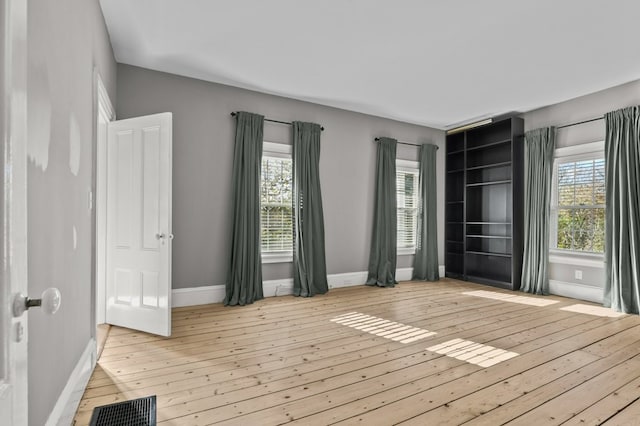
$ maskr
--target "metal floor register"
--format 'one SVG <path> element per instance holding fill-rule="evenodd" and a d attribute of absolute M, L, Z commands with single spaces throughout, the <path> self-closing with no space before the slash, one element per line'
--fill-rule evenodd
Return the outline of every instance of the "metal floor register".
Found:
<path fill-rule="evenodd" d="M 93 412 L 89 426 L 156 426 L 156 395 L 96 407 Z"/>

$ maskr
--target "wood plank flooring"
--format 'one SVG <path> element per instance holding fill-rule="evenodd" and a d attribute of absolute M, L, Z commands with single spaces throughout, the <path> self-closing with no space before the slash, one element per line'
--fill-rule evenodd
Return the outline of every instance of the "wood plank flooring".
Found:
<path fill-rule="evenodd" d="M 445 278 L 437 283 L 405 282 L 388 289 L 361 286 L 330 290 L 328 294 L 311 298 L 278 297 L 266 299 L 244 307 L 224 307 L 219 304 L 174 309 L 172 338 L 165 338 L 112 326 L 100 359 L 81 402 L 75 420 L 75 425 L 88 425 L 94 406 L 156 394 L 158 425 L 274 425 L 288 423 L 303 425 L 353 424 L 370 425 L 497 425 L 501 424 L 524 425 L 640 425 L 640 317 L 632 315 L 610 318 L 560 310 L 578 301 L 554 296 L 544 297 L 560 302 L 547 306 L 535 306 L 461 294 L 481 290 L 514 293 Z M 351 311 L 437 333 L 405 344 L 330 320 Z M 426 349 L 453 339 L 462 339 L 519 354 L 514 357 L 486 368 Z"/>

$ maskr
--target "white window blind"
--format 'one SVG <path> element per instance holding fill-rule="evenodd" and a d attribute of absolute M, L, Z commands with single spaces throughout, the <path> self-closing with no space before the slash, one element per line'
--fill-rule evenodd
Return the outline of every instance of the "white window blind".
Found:
<path fill-rule="evenodd" d="M 556 161 L 552 210 L 552 217 L 554 228 L 552 243 L 554 248 L 579 252 L 604 253 L 605 195 L 605 163 L 602 152 L 593 155 L 562 158 Z"/>
<path fill-rule="evenodd" d="M 293 252 L 293 216 L 292 193 L 292 158 L 270 156 L 263 153 L 261 184 L 261 248 L 263 254 Z"/>
<path fill-rule="evenodd" d="M 418 170 L 411 170 L 403 168 L 398 168 L 396 173 L 397 203 L 397 247 L 400 249 L 415 249 L 416 242 L 418 207 Z"/>

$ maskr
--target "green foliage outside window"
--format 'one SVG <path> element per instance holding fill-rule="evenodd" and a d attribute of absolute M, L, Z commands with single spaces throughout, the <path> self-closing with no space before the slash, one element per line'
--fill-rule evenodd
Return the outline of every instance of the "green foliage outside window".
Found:
<path fill-rule="evenodd" d="M 593 159 L 562 163 L 558 165 L 557 205 L 557 248 L 575 251 L 604 253 L 605 193 L 605 178 L 604 159 Z"/>

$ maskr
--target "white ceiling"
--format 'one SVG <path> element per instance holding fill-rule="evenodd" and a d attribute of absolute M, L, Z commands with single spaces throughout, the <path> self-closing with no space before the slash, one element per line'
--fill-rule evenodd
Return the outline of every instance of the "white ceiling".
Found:
<path fill-rule="evenodd" d="M 428 126 L 441 128 L 513 111 L 524 112 L 610 87 L 640 78 L 640 0 L 329 0 L 100 0 L 118 62 Z"/>

